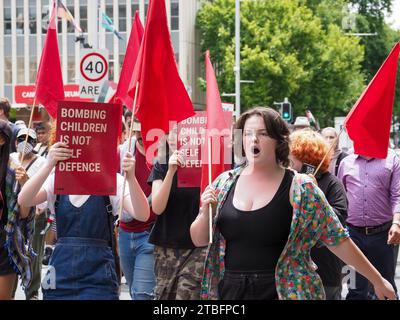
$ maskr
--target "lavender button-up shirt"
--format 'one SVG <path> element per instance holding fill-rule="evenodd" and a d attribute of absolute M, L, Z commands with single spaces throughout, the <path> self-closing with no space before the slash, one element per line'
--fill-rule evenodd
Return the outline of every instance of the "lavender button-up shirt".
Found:
<path fill-rule="evenodd" d="M 355 154 L 350 155 L 343 159 L 339 167 L 338 173 L 338 177 L 343 183 L 347 192 L 348 206 L 348 215 L 347 222 L 353 225 L 362 227 L 371 226 L 376 226 L 392 220 L 394 213 L 400 213 L 400 163 L 399 159 L 393 150 L 389 150 L 388 155 L 386 159 L 375 159 L 367 160 L 363 157 Z"/>

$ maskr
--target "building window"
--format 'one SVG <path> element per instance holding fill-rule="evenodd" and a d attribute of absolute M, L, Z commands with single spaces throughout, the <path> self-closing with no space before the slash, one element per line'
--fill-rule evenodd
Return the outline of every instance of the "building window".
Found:
<path fill-rule="evenodd" d="M 83 6 L 81 3 L 80 10 L 80 21 L 79 19 L 80 26 L 84 32 L 88 30 L 87 25 L 87 6 Z"/>
<path fill-rule="evenodd" d="M 136 4 L 132 4 L 131 8 L 131 12 L 132 20 L 132 22 L 136 11 L 138 11 L 139 14 L 139 5 L 138 3 Z"/>
<path fill-rule="evenodd" d="M 179 30 L 179 3 L 175 2 L 171 2 L 171 30 Z"/>
<path fill-rule="evenodd" d="M 36 7 L 33 6 L 29 6 L 29 26 L 30 34 L 36 34 Z"/>
<path fill-rule="evenodd" d="M 112 21 L 113 19 L 113 6 L 111 5 L 106 5 L 106 7 L 105 12 L 107 16 L 111 18 Z"/>
<path fill-rule="evenodd" d="M 125 32 L 123 31 L 127 30 L 126 15 L 126 5 L 119 5 L 119 23 L 118 30 L 121 32 Z"/>
<path fill-rule="evenodd" d="M 24 16 L 23 7 L 17 7 L 16 10 L 16 33 L 19 34 L 23 34 L 24 32 Z"/>
<path fill-rule="evenodd" d="M 11 34 L 11 8 L 6 8 L 8 7 L 4 8 L 4 30 L 5 34 Z"/>
<path fill-rule="evenodd" d="M 120 63 L 119 71 L 121 71 L 125 56 L 125 54 L 120 54 L 119 57 L 119 65 Z"/>
<path fill-rule="evenodd" d="M 36 80 L 37 68 L 37 64 L 36 66 L 37 61 L 36 56 L 31 55 L 30 57 L 29 68 L 30 68 L 29 73 L 29 81 L 32 85 L 33 82 L 34 84 Z"/>
<path fill-rule="evenodd" d="M 114 60 L 113 55 L 110 55 L 109 58 L 109 74 L 108 76 L 109 80 L 114 80 Z"/>
<path fill-rule="evenodd" d="M 12 82 L 12 64 L 11 57 L 5 57 L 4 60 L 4 79 L 6 84 L 11 84 Z"/>
<path fill-rule="evenodd" d="M 41 12 L 42 18 L 42 24 L 41 22 L 42 29 L 42 33 L 47 33 L 48 26 L 50 18 L 49 11 L 49 7 L 48 5 L 44 5 L 42 8 L 42 14 Z"/>
<path fill-rule="evenodd" d="M 75 83 L 75 77 L 76 79 L 75 70 L 75 56 L 68 56 L 68 61 L 67 78 L 67 83 Z"/>
<path fill-rule="evenodd" d="M 20 83 L 25 84 L 24 65 L 24 57 L 17 57 L 17 83 Z"/>

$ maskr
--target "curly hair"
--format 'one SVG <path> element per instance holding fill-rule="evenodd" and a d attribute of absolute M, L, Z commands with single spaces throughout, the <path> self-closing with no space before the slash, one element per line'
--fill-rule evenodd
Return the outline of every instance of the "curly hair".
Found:
<path fill-rule="evenodd" d="M 290 150 L 291 154 L 295 156 L 299 161 L 318 167 L 325 155 L 329 151 L 329 146 L 325 140 L 322 135 L 310 129 L 303 129 L 293 132 L 290 136 Z M 332 153 L 326 157 L 321 166 L 319 171 L 323 173 L 327 171 L 329 167 L 331 159 Z"/>
<path fill-rule="evenodd" d="M 269 136 L 277 141 L 275 152 L 276 162 L 286 167 L 289 165 L 288 155 L 289 157 L 289 130 L 287 124 L 281 117 L 279 113 L 273 109 L 268 107 L 255 107 L 245 112 L 240 116 L 235 125 L 235 130 L 239 130 L 243 133 L 245 122 L 251 117 L 255 115 L 262 117 L 264 121 L 267 133 Z M 244 150 L 242 147 L 242 156 L 245 156 Z M 238 147 L 236 144 L 234 148 Z"/>

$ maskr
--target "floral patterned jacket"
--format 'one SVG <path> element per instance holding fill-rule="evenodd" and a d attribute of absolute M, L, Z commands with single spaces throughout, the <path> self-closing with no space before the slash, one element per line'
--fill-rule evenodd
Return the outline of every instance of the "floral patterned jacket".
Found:
<path fill-rule="evenodd" d="M 279 299 L 308 300 L 325 299 L 325 294 L 321 280 L 316 271 L 316 266 L 310 258 L 310 250 L 315 245 L 324 245 L 333 246 L 337 245 L 349 237 L 347 230 L 343 228 L 339 220 L 328 203 L 323 193 L 307 175 L 297 173 L 293 178 L 291 189 L 293 193 L 293 215 L 288 240 L 278 260 L 275 271 L 275 281 Z M 217 290 L 219 281 L 223 278 L 225 268 L 224 264 L 225 246 L 225 240 L 216 226 L 217 217 L 231 187 L 238 178 L 244 167 L 242 166 L 230 171 L 225 172 L 216 179 L 213 184 L 216 190 L 218 202 L 216 214 L 213 220 L 213 241 L 208 248 L 202 282 L 201 299 L 219 299 Z"/>

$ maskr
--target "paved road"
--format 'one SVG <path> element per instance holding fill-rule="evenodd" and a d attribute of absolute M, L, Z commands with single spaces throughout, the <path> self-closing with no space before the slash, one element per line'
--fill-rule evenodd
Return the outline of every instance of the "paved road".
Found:
<path fill-rule="evenodd" d="M 122 286 L 121 291 L 120 300 L 131 300 L 131 299 L 128 288 L 126 284 L 126 282 L 125 278 L 122 278 Z M 20 285 L 19 284 L 16 292 L 16 296 L 15 299 L 18 300 L 25 300 L 25 295 Z M 47 266 L 43 266 L 42 273 L 42 277 L 46 274 L 47 268 Z M 39 299 L 41 300 L 42 298 L 42 294 L 40 290 L 39 295 Z"/>
<path fill-rule="evenodd" d="M 131 299 L 128 288 L 125 282 L 125 278 L 123 278 L 122 281 L 123 284 L 121 290 L 120 300 L 129 300 Z M 400 289 L 400 253 L 398 258 L 395 281 L 398 289 Z M 25 300 L 25 296 L 20 286 L 18 286 L 16 294 L 16 300 Z M 347 292 L 347 289 L 345 285 L 342 292 L 342 293 L 343 298 L 346 294 Z M 42 275 L 46 274 L 47 267 L 43 265 Z M 42 299 L 42 295 L 40 291 L 39 299 Z"/>

